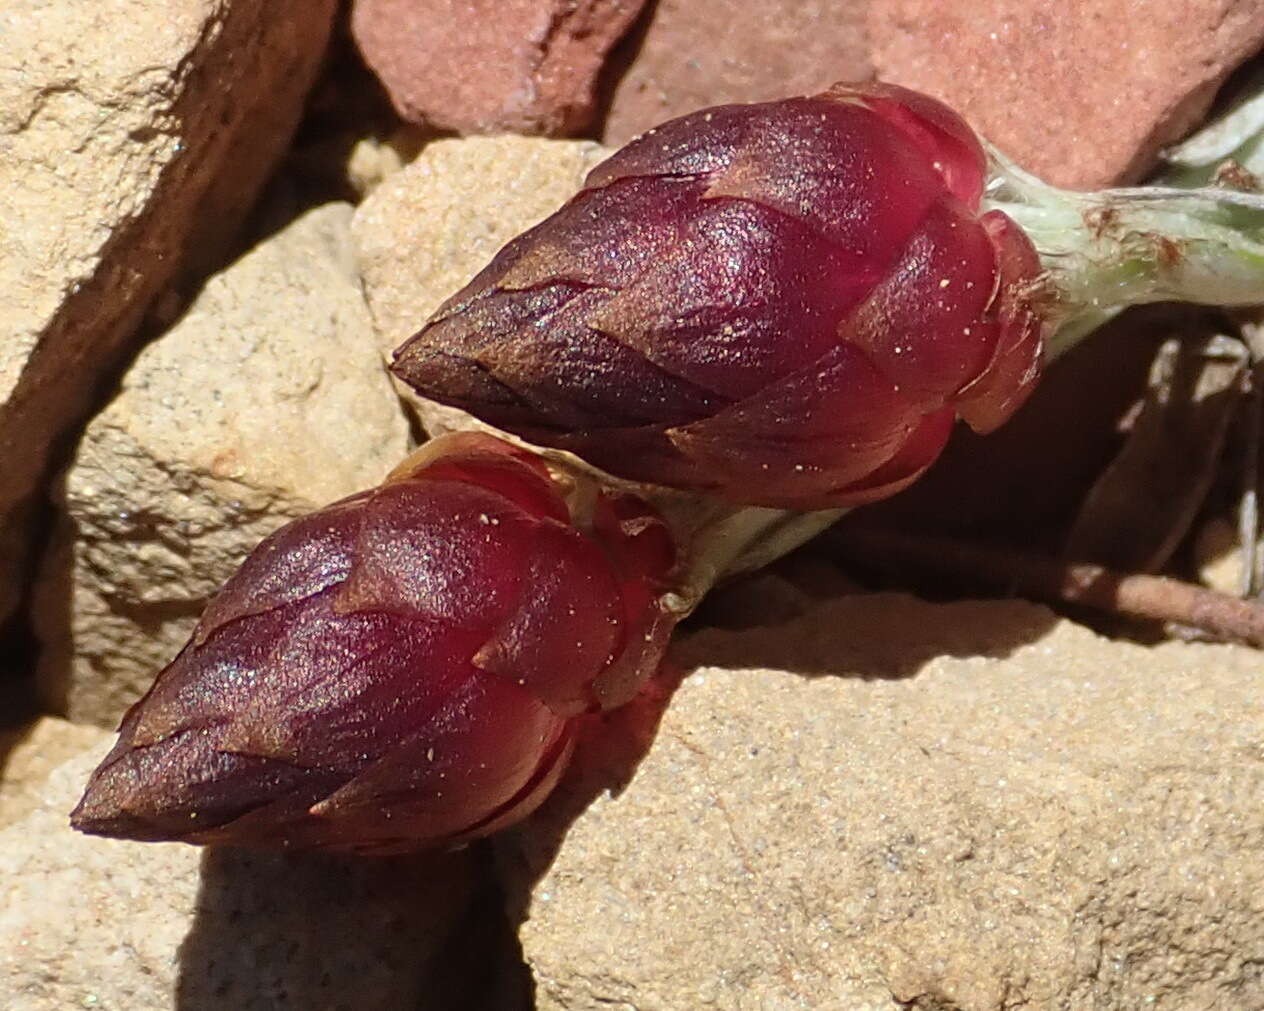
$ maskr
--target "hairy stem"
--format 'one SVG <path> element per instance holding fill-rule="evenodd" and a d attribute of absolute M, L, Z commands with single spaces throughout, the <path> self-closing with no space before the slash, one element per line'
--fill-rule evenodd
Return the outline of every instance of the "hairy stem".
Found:
<path fill-rule="evenodd" d="M 1083 194 L 1049 186 L 992 152 L 993 169 L 986 207 L 1004 211 L 1019 224 L 1034 243 L 1048 274 L 1054 300 L 1052 332 L 1046 356 L 1054 359 L 1124 307 L 1143 303 L 1169 300 L 1228 306 L 1264 303 L 1264 195 L 1219 188 L 1188 190 L 1170 187 L 1119 188 Z"/>
<path fill-rule="evenodd" d="M 580 526 L 588 525 L 599 486 L 623 489 L 653 504 L 665 521 L 681 556 L 673 588 L 664 598 L 664 605 L 682 618 L 692 612 L 710 589 L 722 580 L 766 566 L 817 536 L 850 510 L 844 508 L 806 512 L 729 504 L 704 495 L 613 478 L 566 451 L 539 450 L 558 479 L 568 486 L 567 500 L 574 520 Z"/>

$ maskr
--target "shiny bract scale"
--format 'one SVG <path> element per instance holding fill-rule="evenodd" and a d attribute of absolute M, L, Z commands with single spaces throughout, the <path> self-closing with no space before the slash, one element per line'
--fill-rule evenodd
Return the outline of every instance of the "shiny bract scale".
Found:
<path fill-rule="evenodd" d="M 261 543 L 208 607 L 189 643 L 123 720 L 118 743 L 98 768 L 71 820 L 80 830 L 124 838 L 380 852 L 450 844 L 493 831 L 527 815 L 553 788 L 572 751 L 577 718 L 632 695 L 658 665 L 672 621 L 657 600 L 676 557 L 664 525 L 644 502 L 598 497 L 598 516 L 581 531 L 549 473 L 533 456 L 489 436 L 466 434 L 439 440 L 387 483 L 288 524 Z"/>
<path fill-rule="evenodd" d="M 591 172 L 582 191 L 547 220 L 513 241 L 396 353 L 395 372 L 423 395 L 467 411 L 538 444 L 565 448 L 622 477 L 712 492 L 733 502 L 816 509 L 871 501 L 905 487 L 937 457 L 956 417 L 985 432 L 1004 422 L 1030 393 L 1038 374 L 1042 335 L 1040 262 L 1022 231 L 999 212 L 979 214 L 986 164 L 981 144 L 961 118 L 931 98 L 891 86 L 835 87 L 818 96 L 706 110 L 666 123 L 629 144 Z"/>

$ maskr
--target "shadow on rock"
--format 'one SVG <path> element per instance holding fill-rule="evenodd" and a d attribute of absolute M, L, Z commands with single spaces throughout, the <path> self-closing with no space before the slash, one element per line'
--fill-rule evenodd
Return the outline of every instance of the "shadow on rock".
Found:
<path fill-rule="evenodd" d="M 471 852 L 383 858 L 336 857 L 310 853 L 279 854 L 213 848 L 204 854 L 196 918 L 179 951 L 178 1011 L 261 1011 L 283 1007 L 338 1011 L 450 1011 L 453 988 L 443 958 L 454 935 L 465 922 L 477 895 L 476 859 Z"/>
<path fill-rule="evenodd" d="M 523 826 L 494 839 L 496 868 L 506 890 L 506 905 L 511 921 L 519 925 L 528 915 L 535 883 L 549 870 L 572 824 L 603 794 L 618 796 L 629 784 L 654 741 L 662 717 L 684 675 L 700 668 L 769 669 L 813 677 L 844 677 L 868 680 L 912 677 L 934 659 L 945 656 L 1002 658 L 1041 639 L 1059 619 L 1045 608 L 1020 601 L 968 601 L 934 605 L 905 594 L 863 593 L 819 601 L 803 614 L 779 626 L 759 626 L 740 629 L 704 628 L 681 637 L 673 648 L 670 663 L 645 693 L 623 708 L 588 718 L 568 774 L 543 807 Z"/>
<path fill-rule="evenodd" d="M 521 827 L 504 832 L 492 840 L 496 871 L 504 888 L 504 905 L 514 929 L 526 918 L 534 884 L 549 869 L 572 824 L 587 811 L 597 797 L 607 793 L 616 797 L 631 781 L 654 741 L 661 718 L 683 674 L 678 668 L 668 662 L 637 698 L 618 709 L 585 718 L 572 762 L 562 780 L 543 806 Z"/>
<path fill-rule="evenodd" d="M 681 639 L 674 649 L 675 662 L 688 670 L 703 667 L 781 670 L 808 676 L 841 676 L 870 680 L 914 677 L 927 663 L 941 656 L 1003 658 L 1041 639 L 1059 619 L 1047 608 L 1022 601 L 972 600 L 934 604 L 900 593 L 861 593 L 819 602 L 810 610 L 777 627 L 757 627 L 738 630 L 702 629 Z"/>

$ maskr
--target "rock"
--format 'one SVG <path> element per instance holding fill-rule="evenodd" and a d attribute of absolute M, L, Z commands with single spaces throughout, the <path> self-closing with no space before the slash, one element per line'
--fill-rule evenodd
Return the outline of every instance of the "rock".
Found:
<path fill-rule="evenodd" d="M 1020 601 L 930 604 L 892 594 L 842 597 L 781 628 L 743 632 L 703 631 L 685 642 L 676 660 L 695 669 L 676 692 L 651 748 L 620 795 L 599 797 L 574 823 L 576 778 L 523 830 L 502 842 L 502 864 L 527 908 L 521 939 L 536 979 L 538 1008 L 683 1007 L 1002 1010 L 1017 1007 L 1237 1009 L 1264 1005 L 1264 983 L 1254 968 L 1264 953 L 1264 809 L 1264 706 L 1258 688 L 1264 665 L 1260 652 L 1238 647 L 1171 643 L 1149 648 L 1108 640 Z"/>
<path fill-rule="evenodd" d="M 779 559 L 768 566 L 722 583 L 708 593 L 699 609 L 695 620 L 708 627 L 735 629 L 763 626 L 780 626 L 815 608 L 822 599 L 865 591 L 835 565 L 816 555 L 810 542 L 806 547 Z"/>
<path fill-rule="evenodd" d="M 827 0 L 775 0 L 755 4 L 742 0 L 659 0 L 642 38 L 630 38 L 612 54 L 612 62 L 627 65 L 614 87 L 602 137 L 605 143 L 616 147 L 658 123 L 710 105 L 757 101 L 816 92 L 839 80 L 858 81 L 872 76 L 866 35 L 865 14 L 869 1 L 840 3 Z"/>
<path fill-rule="evenodd" d="M 181 322 L 138 356 L 113 402 L 88 425 L 65 479 L 62 503 L 67 521 L 44 572 L 35 618 L 44 646 L 39 675 L 45 702 L 73 719 L 111 727 L 186 640 L 205 602 L 261 538 L 287 520 L 379 481 L 408 450 L 407 421 L 383 371 L 359 285 L 349 234 L 351 208 L 332 203 L 310 212 L 210 280 Z"/>
<path fill-rule="evenodd" d="M 1243 594 L 1243 554 L 1241 550 L 1236 526 L 1225 518 L 1215 517 L 1204 523 L 1193 538 L 1191 554 L 1201 583 L 1209 588 L 1231 595 Z"/>
<path fill-rule="evenodd" d="M 45 782 L 52 771 L 73 756 L 100 743 L 103 738 L 102 732 L 96 727 L 75 725 L 59 719 L 44 717 L 26 727 L 0 732 L 0 829 L 18 820 L 40 804 L 40 798 Z"/>
<path fill-rule="evenodd" d="M 356 210 L 352 228 L 367 298 L 384 358 L 420 328 L 440 304 L 466 284 L 507 242 L 554 211 L 577 191 L 588 171 L 610 153 L 588 142 L 503 137 L 438 140 L 424 148 L 416 161 L 387 177 Z M 400 383 L 397 389 L 416 407 L 431 434 L 469 425 L 467 415 L 420 399 Z"/>
<path fill-rule="evenodd" d="M 82 836 L 70 830 L 66 818 L 92 768 L 108 748 L 107 733 L 95 731 L 96 743 L 54 771 L 45 783 L 38 808 L 0 833 L 0 1006 L 27 1011 L 88 1007 L 125 1011 L 220 1007 L 256 1011 L 281 1007 L 391 1011 L 401 1008 L 441 1011 L 450 1005 L 432 999 L 434 965 L 471 896 L 472 866 L 469 853 L 377 860 L 342 859 L 312 855 L 206 851 L 178 844 L 137 844 Z"/>
<path fill-rule="evenodd" d="M 335 5 L 333 0 L 119 0 L 108 4 L 58 2 L 7 4 L 3 30 L 5 57 L 0 79 L 0 287 L 6 294 L 2 327 L 7 339 L 0 360 L 0 455 L 5 461 L 0 498 L 0 618 L 11 612 L 21 589 L 38 486 L 45 479 L 51 445 L 83 418 L 98 384 L 118 367 L 125 345 L 151 301 L 191 260 L 203 265 L 221 253 L 288 141 L 323 52 Z"/>
<path fill-rule="evenodd" d="M 510 132 L 556 136 L 572 134 L 587 126 L 595 113 L 595 83 L 607 52 L 634 21 L 645 0 L 479 0 L 459 3 L 454 0 L 357 0 L 352 11 L 352 32 L 366 60 L 380 78 L 398 112 L 405 119 L 463 133 Z"/>
<path fill-rule="evenodd" d="M 346 179 L 348 184 L 361 201 L 371 193 L 381 182 L 416 158 L 424 143 L 421 131 L 405 125 L 386 138 L 370 137 L 359 138 L 351 148 L 346 160 Z"/>
<path fill-rule="evenodd" d="M 1205 114 L 1219 85 L 1235 66 L 1258 50 L 1264 40 L 1264 7 L 1249 0 L 1207 0 L 1175 5 L 1158 0 L 1078 0 L 1074 2 L 995 0 L 967 4 L 917 0 L 869 0 L 873 64 L 881 78 L 931 93 L 962 111 L 976 128 L 1023 167 L 1058 185 L 1088 189 L 1139 177 L 1155 164 L 1159 148 L 1185 135 Z"/>

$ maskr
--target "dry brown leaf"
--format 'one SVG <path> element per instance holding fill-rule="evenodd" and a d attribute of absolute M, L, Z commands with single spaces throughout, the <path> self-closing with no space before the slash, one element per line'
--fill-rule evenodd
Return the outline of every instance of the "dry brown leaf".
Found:
<path fill-rule="evenodd" d="M 1081 508 L 1066 542 L 1065 557 L 1108 565 L 1126 571 L 1154 572 L 1163 566 L 1186 535 L 1214 479 L 1230 423 L 1241 396 L 1250 354 L 1240 340 L 1212 333 L 1195 340 L 1171 338 L 1160 347 L 1152 366 L 1148 388 L 1124 447 L 1094 485 Z"/>

